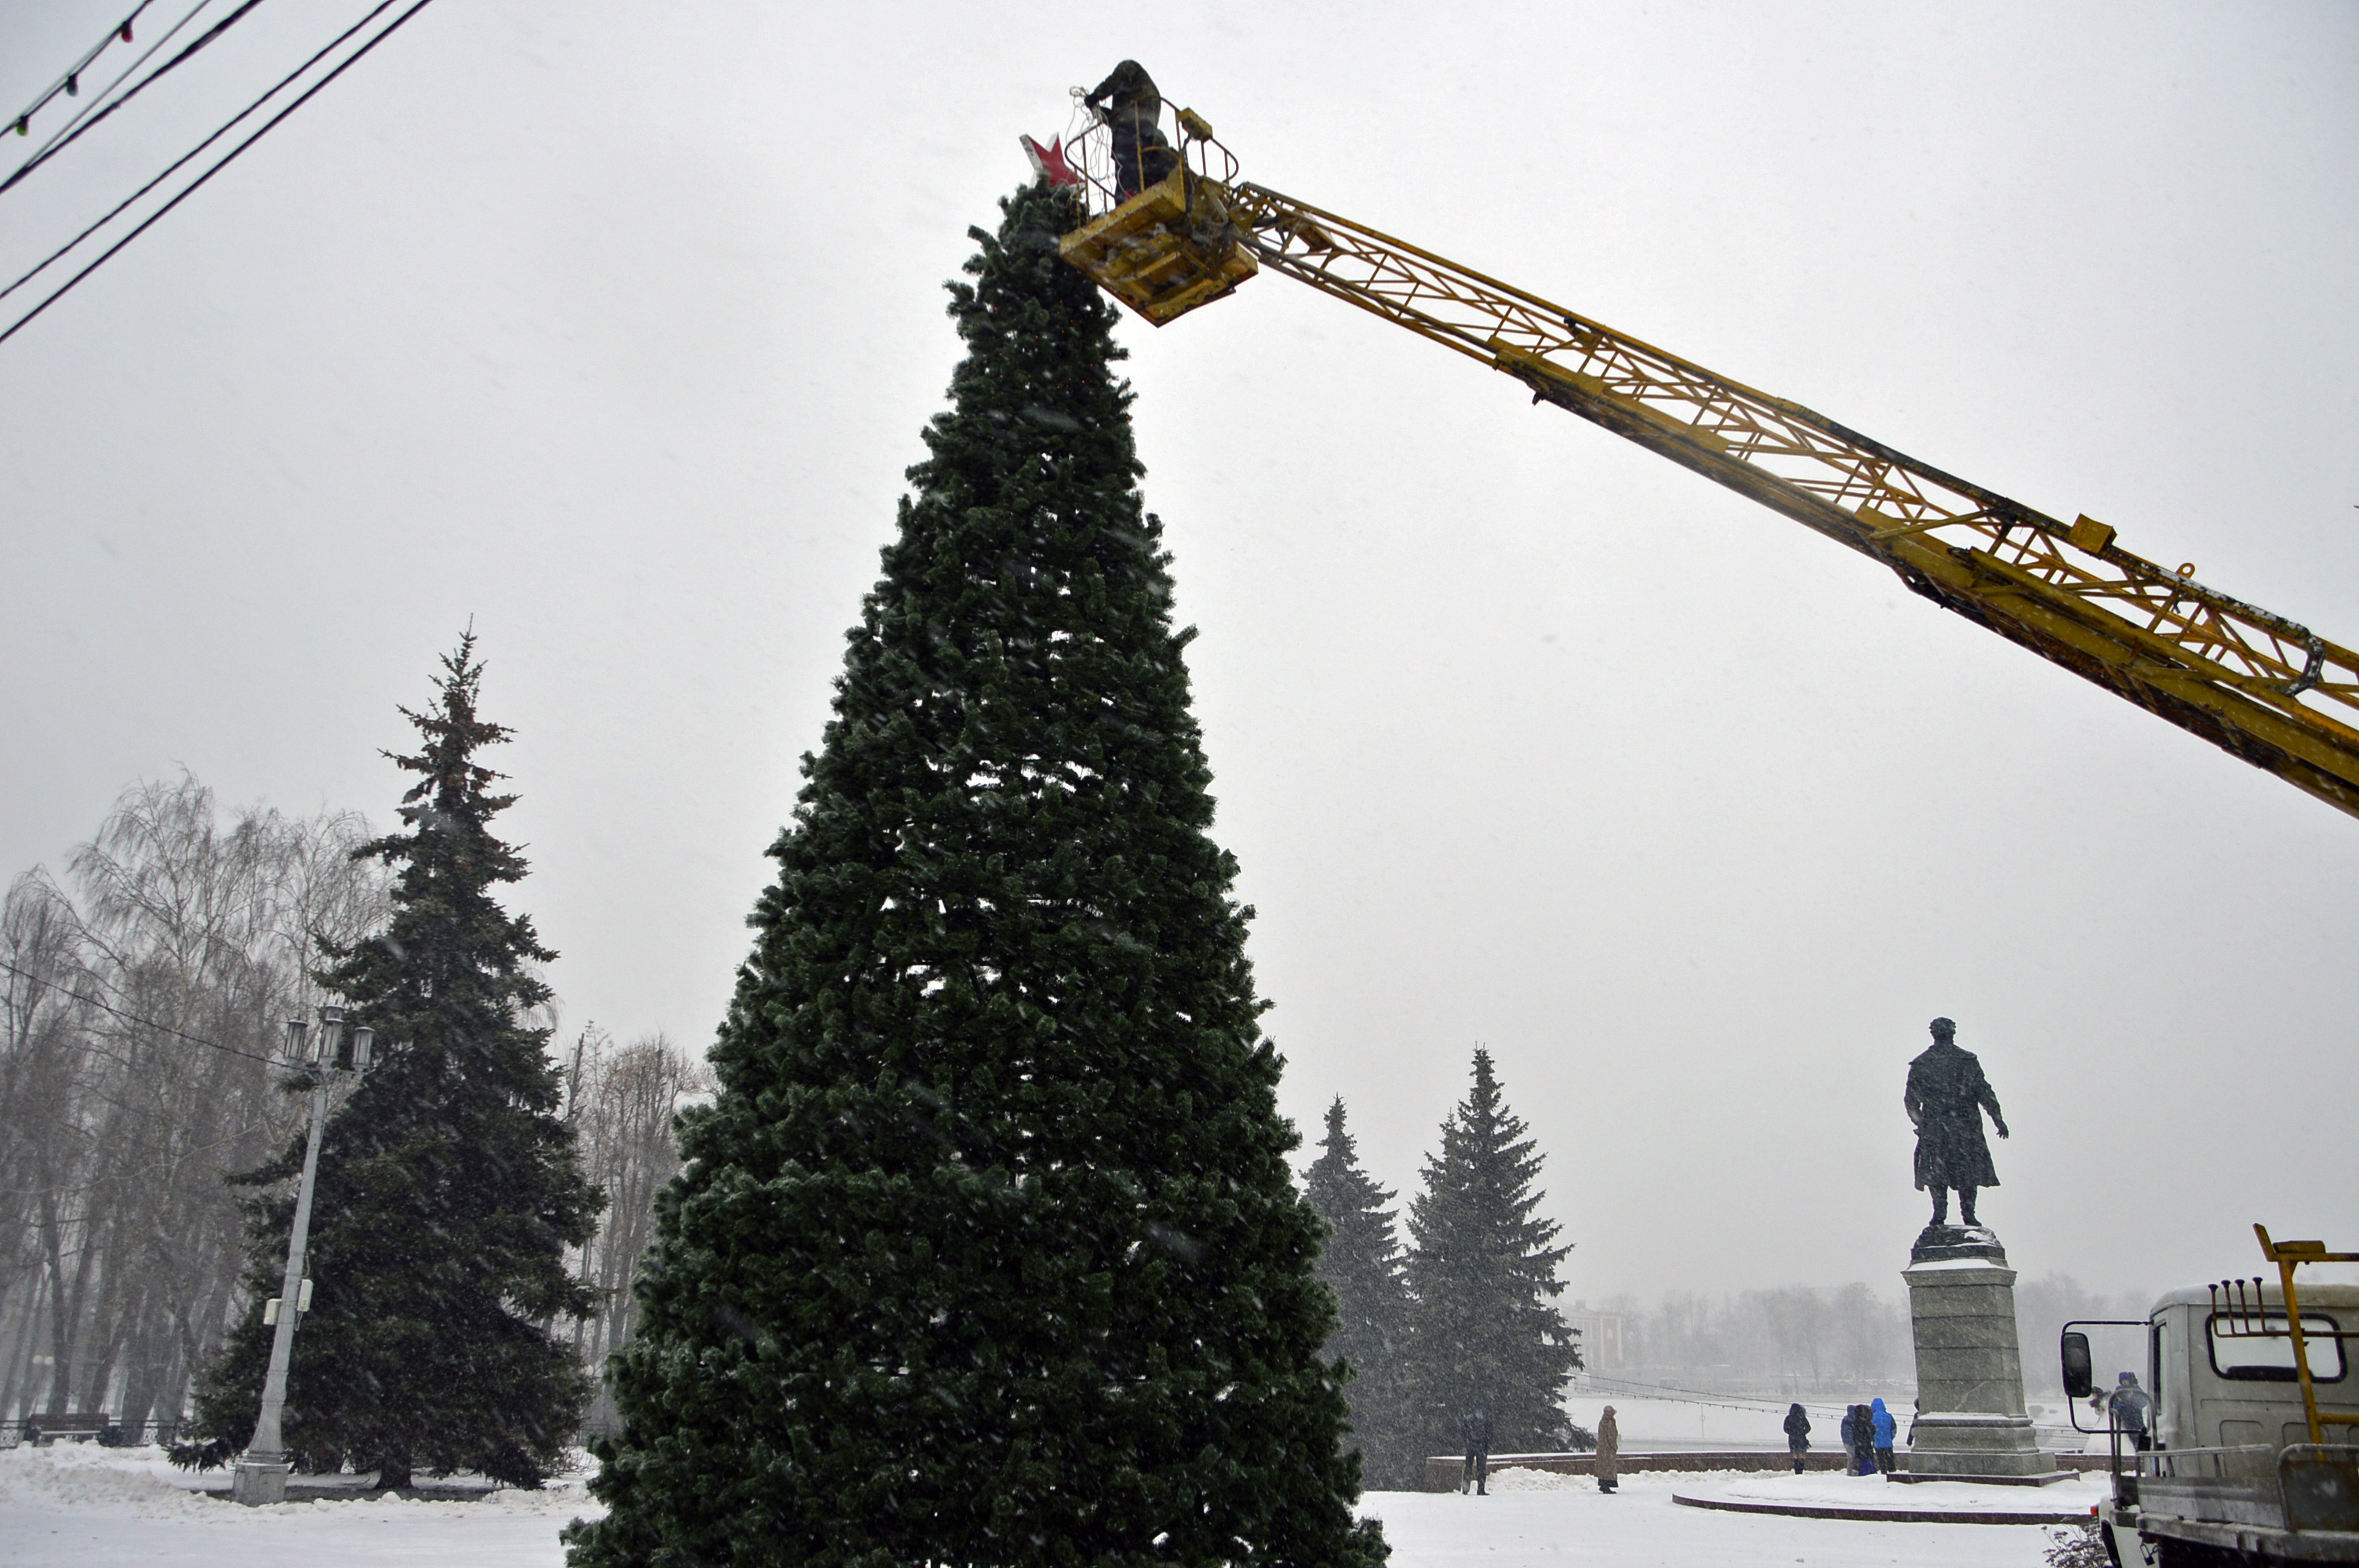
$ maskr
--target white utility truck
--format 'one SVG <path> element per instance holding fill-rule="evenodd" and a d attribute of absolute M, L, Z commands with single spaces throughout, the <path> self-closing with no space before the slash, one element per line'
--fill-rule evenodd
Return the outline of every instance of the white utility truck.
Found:
<path fill-rule="evenodd" d="M 2359 1261 L 2359 1253 L 2330 1253 L 2320 1241 L 2274 1242 L 2256 1225 L 2265 1256 L 2278 1268 L 2278 1280 L 2253 1278 L 2174 1291 L 2160 1299 L 2143 1323 L 2088 1319 L 2065 1325 L 2060 1344 L 2063 1380 L 2080 1431 L 2111 1434 L 2113 1497 L 2098 1509 L 2102 1540 L 2117 1568 L 2213 1568 L 2304 1563 L 2359 1564 L 2359 1379 L 2352 1366 L 2351 1341 L 2359 1338 L 2359 1285 L 2297 1285 L 2293 1272 L 2299 1263 Z M 2098 1387 L 2086 1328 L 2144 1329 L 2145 1386 Z"/>

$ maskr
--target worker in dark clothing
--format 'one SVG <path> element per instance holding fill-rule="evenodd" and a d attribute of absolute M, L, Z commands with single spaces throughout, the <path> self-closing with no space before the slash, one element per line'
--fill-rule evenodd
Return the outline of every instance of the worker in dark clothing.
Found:
<path fill-rule="evenodd" d="M 1796 1475 L 1804 1473 L 1806 1456 L 1810 1447 L 1809 1436 L 1812 1427 L 1802 1405 L 1797 1402 L 1791 1404 L 1784 1421 L 1783 1429 L 1788 1440 L 1788 1445 Z"/>
<path fill-rule="evenodd" d="M 1466 1451 L 1460 1491 L 1464 1493 L 1471 1480 L 1475 1495 L 1486 1495 L 1487 1456 L 1493 1433 L 1492 1422 L 1485 1409 L 1479 1407 L 1462 1418 L 1462 1433 Z"/>
<path fill-rule="evenodd" d="M 1117 200 L 1126 200 L 1169 176 L 1179 164 L 1179 155 L 1171 149 L 1159 126 L 1162 102 L 1154 81 L 1138 63 L 1125 59 L 1083 101 L 1110 127 Z"/>
<path fill-rule="evenodd" d="M 2107 1394 L 2099 1394 L 2092 1402 L 2098 1405 L 2114 1418 L 2137 1452 L 2149 1452 L 2153 1444 L 2148 1424 L 2151 1399 L 2138 1384 L 2135 1373 L 2120 1372 L 2116 1389 Z"/>
<path fill-rule="evenodd" d="M 1975 1227 L 1977 1189 L 1998 1184 L 1981 1124 L 1985 1110 L 2001 1140 L 2008 1137 L 2008 1129 L 1977 1057 L 1954 1044 L 1955 1023 L 1939 1017 L 1929 1025 L 1935 1044 L 1911 1062 L 1904 1096 L 1905 1109 L 1919 1133 L 1915 1162 L 1916 1187 L 1931 1192 L 1934 1227 L 1947 1225 L 1949 1188 L 1958 1189 L 1962 1223 Z"/>

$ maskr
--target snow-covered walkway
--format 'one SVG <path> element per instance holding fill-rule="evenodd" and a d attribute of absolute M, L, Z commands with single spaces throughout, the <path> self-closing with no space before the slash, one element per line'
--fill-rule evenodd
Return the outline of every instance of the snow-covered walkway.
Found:
<path fill-rule="evenodd" d="M 577 1479 L 535 1493 L 502 1490 L 471 1502 L 411 1502 L 395 1498 L 288 1503 L 259 1509 L 242 1509 L 213 1494 L 227 1491 L 226 1472 L 193 1476 L 172 1468 L 155 1449 L 112 1450 L 60 1443 L 45 1450 L 22 1447 L 0 1454 L 0 1564 L 9 1568 L 83 1568 L 95 1563 L 186 1564 L 213 1568 L 266 1563 L 366 1565 L 435 1564 L 439 1568 L 554 1568 L 563 1561 L 556 1532 L 574 1516 L 600 1511 Z"/>
<path fill-rule="evenodd" d="M 1678 1506 L 1671 1500 L 1675 1490 L 1695 1490 L 1706 1478 L 1690 1473 L 1624 1476 L 1616 1496 L 1601 1495 L 1588 1477 L 1510 1470 L 1491 1476 L 1492 1495 L 1479 1498 L 1453 1494 L 1372 1493 L 1364 1499 L 1364 1511 L 1383 1518 L 1397 1567 L 1562 1568 L 1573 1564 L 1703 1568 L 2041 1568 L 2046 1534 L 2036 1527 L 1864 1522 L 1723 1513 Z"/>
<path fill-rule="evenodd" d="M 596 1510 L 577 1479 L 538 1494 L 501 1491 L 480 1502 L 317 1501 L 248 1510 L 190 1489 L 226 1486 L 225 1476 L 187 1477 L 148 1450 L 114 1451 L 63 1444 L 0 1453 L 0 1563 L 11 1568 L 82 1568 L 90 1563 L 179 1564 L 210 1568 L 261 1563 L 488 1568 L 559 1568 L 563 1557 L 556 1533 L 570 1518 Z M 1701 1568 L 2040 1568 L 2043 1531 L 2028 1527 L 1866 1523 L 1716 1513 L 1674 1505 L 1674 1489 L 1696 1487 L 1697 1476 L 1651 1475 L 1625 1478 L 1618 1497 L 1602 1497 L 1588 1479 L 1514 1470 L 1495 1476 L 1493 1496 L 1370 1493 L 1364 1510 L 1384 1519 L 1398 1568 L 1560 1568 L 1576 1563 Z"/>

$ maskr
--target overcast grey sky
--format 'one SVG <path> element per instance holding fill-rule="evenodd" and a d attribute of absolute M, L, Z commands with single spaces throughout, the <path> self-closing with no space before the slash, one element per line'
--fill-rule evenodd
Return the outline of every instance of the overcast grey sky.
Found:
<path fill-rule="evenodd" d="M 399 719 L 472 615 L 535 870 L 516 895 L 553 946 L 569 1024 L 710 1038 L 858 604 L 958 351 L 939 292 L 1026 170 L 1014 137 L 1063 127 L 1069 88 L 1136 54 L 1266 182 L 1533 290 L 2056 515 L 2097 515 L 2132 548 L 2352 643 L 2359 639 L 2359 5 L 2338 5 L 1029 6 L 442 0 L 0 351 L 1 870 L 60 862 L 126 782 L 186 765 L 231 800 L 392 814 Z M 1299 1124 L 1343 1094 L 1370 1167 L 1406 1190 L 1483 1042 L 1543 1147 L 1573 1296 L 1865 1279 L 1889 1295 L 1922 1214 L 1898 1093 L 1936 1012 L 1981 1054 L 2015 1129 L 1984 1209 L 2019 1266 L 2115 1291 L 2255 1271 L 2251 1222 L 2359 1247 L 2354 937 L 2359 824 L 1908 593 L 1887 573 L 1434 347 L 1275 276 L 1165 330 L 1125 323 L 1148 503 L 1167 519 L 1201 715 Z M 177 81 L 0 199 L 0 261 L 12 277 L 365 7 L 360 0 L 273 0 Z M 25 102 L 128 0 L 0 7 L 0 107 Z"/>

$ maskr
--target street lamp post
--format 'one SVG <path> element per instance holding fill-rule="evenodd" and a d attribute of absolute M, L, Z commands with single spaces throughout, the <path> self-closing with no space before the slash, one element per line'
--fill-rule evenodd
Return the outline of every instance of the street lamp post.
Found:
<path fill-rule="evenodd" d="M 237 1502 L 253 1507 L 284 1501 L 290 1464 L 282 1435 L 282 1411 L 296 1327 L 310 1293 L 306 1270 L 307 1238 L 332 1076 L 365 1074 L 371 1063 L 374 1032 L 366 1027 L 346 1028 L 342 1007 L 322 1006 L 316 1036 L 299 1018 L 288 1023 L 288 1051 L 297 1064 L 310 1066 L 313 1079 L 310 1125 L 280 1296 L 266 1307 L 266 1320 L 275 1320 L 275 1335 L 256 1425 L 251 1444 L 235 1466 L 233 1495 Z"/>

